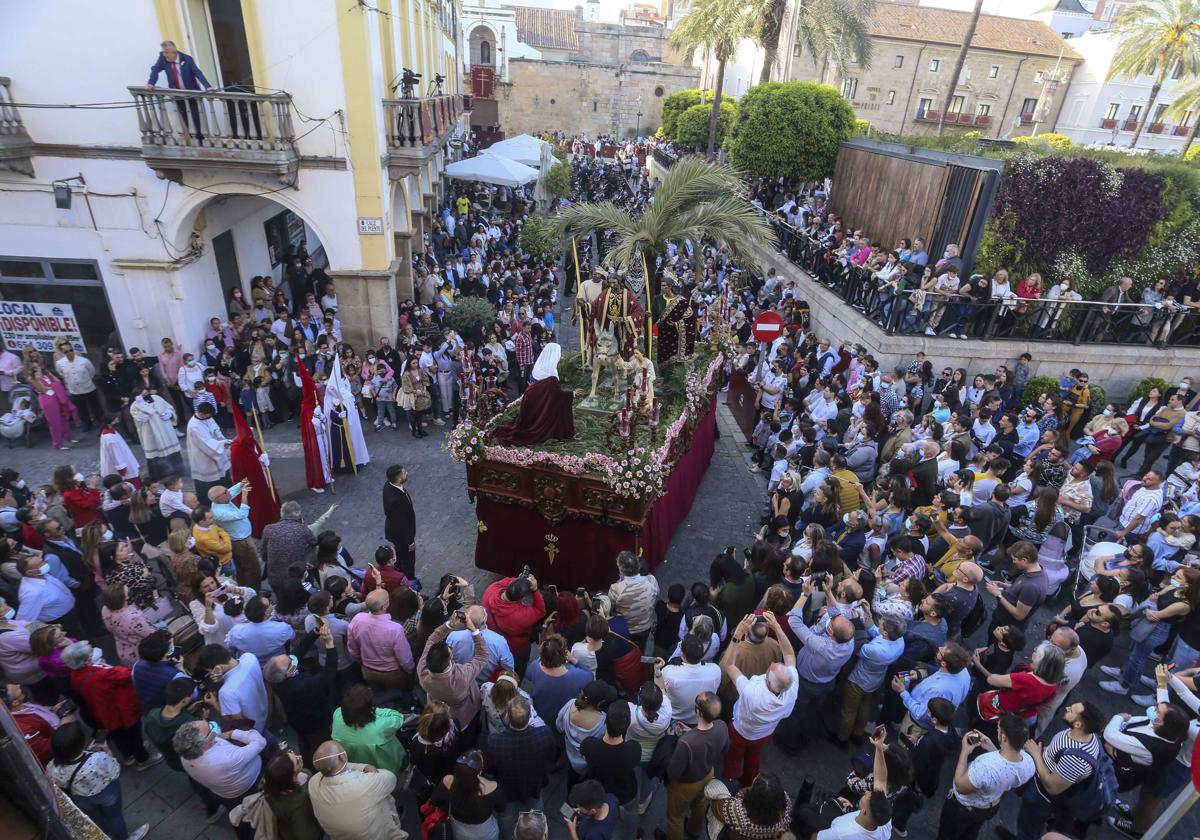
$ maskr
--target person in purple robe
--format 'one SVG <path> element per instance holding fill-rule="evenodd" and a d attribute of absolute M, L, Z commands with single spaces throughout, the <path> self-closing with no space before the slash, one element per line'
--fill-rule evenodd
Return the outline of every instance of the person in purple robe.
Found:
<path fill-rule="evenodd" d="M 517 417 L 497 427 L 493 433 L 494 440 L 513 445 L 530 445 L 554 439 L 570 439 L 574 437 L 573 407 L 574 393 L 561 387 L 557 370 L 562 351 L 558 343 L 550 343 L 543 348 L 532 370 L 530 386 L 525 390 Z"/>

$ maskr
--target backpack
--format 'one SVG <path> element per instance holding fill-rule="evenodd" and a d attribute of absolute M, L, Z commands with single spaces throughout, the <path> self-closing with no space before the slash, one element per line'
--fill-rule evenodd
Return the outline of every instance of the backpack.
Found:
<path fill-rule="evenodd" d="M 974 633 L 984 622 L 987 618 L 987 614 L 982 597 L 977 597 L 974 605 L 967 615 L 961 623 L 961 638 L 964 640 Z"/>
<path fill-rule="evenodd" d="M 1082 749 L 1068 747 L 1055 754 L 1054 759 L 1056 763 L 1061 757 L 1069 755 L 1084 761 L 1092 768 L 1092 772 L 1085 781 L 1075 784 L 1064 795 L 1069 811 L 1076 820 L 1089 823 L 1097 820 L 1116 803 L 1118 792 L 1118 782 L 1113 762 L 1110 756 L 1102 749 L 1097 758 Z"/>

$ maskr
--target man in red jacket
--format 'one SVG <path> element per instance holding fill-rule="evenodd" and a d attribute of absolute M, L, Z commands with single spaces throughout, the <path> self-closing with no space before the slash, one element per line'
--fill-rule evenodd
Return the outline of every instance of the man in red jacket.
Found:
<path fill-rule="evenodd" d="M 504 636 L 513 655 L 516 671 L 523 677 L 529 659 L 531 639 L 534 628 L 545 616 L 546 610 L 543 597 L 538 590 L 537 579 L 531 574 L 524 573 L 520 576 L 504 578 L 490 585 L 484 592 L 482 604 L 488 612 L 488 624 L 490 628 Z"/>

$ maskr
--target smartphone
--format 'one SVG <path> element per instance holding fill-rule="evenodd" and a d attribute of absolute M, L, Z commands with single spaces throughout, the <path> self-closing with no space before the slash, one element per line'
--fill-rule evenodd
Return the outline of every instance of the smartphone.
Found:
<path fill-rule="evenodd" d="M 588 597 L 588 593 L 585 587 L 577 587 L 576 592 L 577 598 L 583 598 Z"/>
<path fill-rule="evenodd" d="M 657 657 L 651 656 L 642 656 L 639 661 L 643 664 L 653 665 L 657 663 L 658 660 Z"/>
<path fill-rule="evenodd" d="M 557 602 L 558 594 L 558 590 L 557 585 L 551 584 L 546 587 L 547 591 L 548 589 L 549 596 L 552 601 Z"/>
<path fill-rule="evenodd" d="M 466 614 L 465 610 L 459 609 L 455 610 L 455 614 L 460 621 L 466 623 Z"/>
<path fill-rule="evenodd" d="M 212 590 L 210 594 L 212 595 L 214 599 L 222 597 L 227 595 L 228 591 L 226 587 L 222 586 Z"/>
<path fill-rule="evenodd" d="M 873 737 L 880 737 L 886 734 L 887 730 L 885 725 L 881 724 L 875 728 L 873 733 Z"/>
<path fill-rule="evenodd" d="M 560 807 L 560 813 L 566 821 L 570 821 L 576 819 L 577 816 L 575 810 L 569 804 L 564 802 Z"/>

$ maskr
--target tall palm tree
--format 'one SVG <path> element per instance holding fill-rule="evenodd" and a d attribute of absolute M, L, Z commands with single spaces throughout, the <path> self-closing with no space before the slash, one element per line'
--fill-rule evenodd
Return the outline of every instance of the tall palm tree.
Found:
<path fill-rule="evenodd" d="M 717 75 L 710 118 L 707 154 L 710 159 L 715 158 L 717 127 L 726 63 L 734 56 L 739 40 L 753 37 L 758 27 L 757 6 L 749 0 L 696 0 L 691 9 L 677 24 L 669 39 L 669 46 L 682 51 L 686 62 L 691 62 L 696 52 L 702 48 L 712 53 L 717 63 Z"/>
<path fill-rule="evenodd" d="M 868 23 L 875 10 L 875 0 L 796 0 L 798 40 L 807 48 L 817 68 L 823 72 L 831 64 L 841 76 L 853 62 L 865 69 L 870 67 L 873 43 L 870 36 Z M 784 13 L 788 0 L 758 0 L 764 4 L 758 41 L 765 53 L 764 64 L 759 83 L 770 81 L 770 70 L 776 60 Z"/>
<path fill-rule="evenodd" d="M 1180 119 L 1190 114 L 1192 123 L 1184 145 L 1180 152 L 1181 157 L 1186 154 L 1195 139 L 1200 128 L 1200 117 L 1196 116 L 1200 109 L 1200 77 L 1196 77 L 1175 89 L 1175 99 L 1165 112 L 1170 118 Z"/>
<path fill-rule="evenodd" d="M 1148 120 L 1154 118 L 1153 109 L 1164 81 L 1178 67 L 1184 76 L 1191 77 L 1200 73 L 1200 0 L 1144 0 L 1136 4 L 1128 6 L 1115 22 L 1111 30 L 1118 39 L 1118 44 L 1107 78 L 1111 80 L 1117 77 L 1133 78 L 1139 75 L 1152 75 L 1154 80 L 1148 101 L 1140 116 L 1130 147 L 1135 147 Z"/>
<path fill-rule="evenodd" d="M 615 242 L 607 258 L 621 269 L 643 258 L 647 267 L 653 267 L 659 254 L 666 250 L 668 242 L 682 243 L 686 238 L 697 244 L 695 251 L 697 263 L 701 262 L 699 241 L 706 236 L 729 248 L 735 257 L 750 257 L 756 244 L 773 248 L 777 242 L 774 232 L 752 205 L 741 194 L 745 185 L 737 172 L 727 165 L 708 162 L 695 156 L 682 158 L 667 173 L 655 193 L 653 202 L 637 217 L 611 202 L 575 204 L 560 212 L 559 219 L 563 232 L 576 237 L 595 231 L 616 230 Z M 660 281 L 656 271 L 647 283 L 647 303 L 659 294 Z"/>
<path fill-rule="evenodd" d="M 958 80 L 962 72 L 969 49 L 981 15 L 983 0 L 975 0 L 972 15 L 950 79 L 950 86 L 945 98 L 939 118 L 937 133 L 940 138 L 944 130 L 946 116 L 953 99 Z"/>

